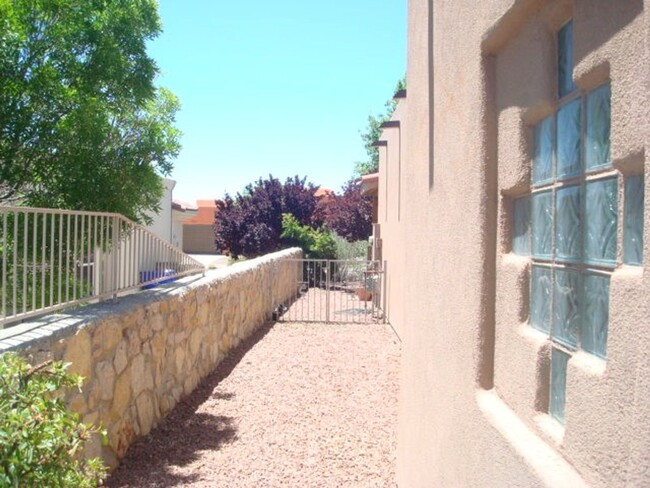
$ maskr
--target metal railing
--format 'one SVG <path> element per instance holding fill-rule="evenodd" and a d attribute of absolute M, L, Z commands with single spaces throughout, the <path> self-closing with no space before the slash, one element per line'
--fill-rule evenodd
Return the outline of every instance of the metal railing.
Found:
<path fill-rule="evenodd" d="M 347 260 L 303 259 L 288 259 L 284 261 L 297 263 L 294 292 L 290 298 L 282 304 L 277 314 L 279 320 L 297 322 L 356 323 L 375 323 L 383 321 L 382 291 L 383 287 L 383 275 L 380 262 L 359 259 Z"/>
<path fill-rule="evenodd" d="M 0 207 L 0 329 L 24 319 L 90 301 L 113 297 L 141 287 L 149 287 L 187 275 L 205 271 L 203 265 L 141 226 L 118 214 L 18 207 Z"/>

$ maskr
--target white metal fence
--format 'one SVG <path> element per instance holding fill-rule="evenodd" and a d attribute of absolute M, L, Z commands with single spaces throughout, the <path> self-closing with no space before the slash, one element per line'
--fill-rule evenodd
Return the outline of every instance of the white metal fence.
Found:
<path fill-rule="evenodd" d="M 12 323 L 83 302 L 111 297 L 142 287 L 146 287 L 205 270 L 203 265 L 141 226 L 118 214 L 0 206 L 0 329 Z"/>
<path fill-rule="evenodd" d="M 356 259 L 349 260 L 299 259 L 290 259 L 296 263 L 295 292 L 280 308 L 276 313 L 279 320 L 297 322 L 356 323 L 378 323 L 384 320 L 382 301 L 383 280 L 384 276 L 379 262 Z"/>

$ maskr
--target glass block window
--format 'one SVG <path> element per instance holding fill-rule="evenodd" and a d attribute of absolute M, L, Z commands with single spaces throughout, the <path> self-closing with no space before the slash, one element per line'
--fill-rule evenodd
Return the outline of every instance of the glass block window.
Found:
<path fill-rule="evenodd" d="M 530 324 L 535 328 L 547 334 L 550 332 L 551 298 L 552 274 L 552 268 L 547 266 L 533 265 L 531 271 L 531 286 L 530 309 Z"/>
<path fill-rule="evenodd" d="M 609 83 L 589 93 L 586 99 L 586 129 L 585 152 L 585 161 L 587 170 L 591 170 L 611 166 L 610 147 L 610 122 L 611 118 L 610 109 L 611 90 Z"/>
<path fill-rule="evenodd" d="M 624 236 L 623 249 L 623 256 L 625 264 L 638 265 L 643 265 L 643 242 L 644 224 L 643 220 L 644 198 L 644 179 L 643 175 L 627 177 L 625 184 Z"/>
<path fill-rule="evenodd" d="M 570 356 L 563 351 L 553 348 L 551 354 L 551 374 L 550 387 L 549 410 L 549 414 L 560 422 L 564 423 L 565 414 L 566 392 L 566 382 L 567 364 Z"/>
<path fill-rule="evenodd" d="M 609 277 L 593 273 L 585 273 L 583 279 L 583 296 L 584 306 L 582 307 L 583 313 L 580 335 L 581 341 L 581 346 L 584 350 L 600 357 L 604 358 L 606 350 L 609 315 Z"/>
<path fill-rule="evenodd" d="M 561 98 L 577 89 L 573 81 L 573 22 L 569 21 L 558 33 L 558 94 L 560 99 Z"/>
<path fill-rule="evenodd" d="M 552 192 L 548 191 L 532 194 L 531 201 L 531 224 L 532 246 L 532 255 L 540 259 L 551 259 L 552 255 L 552 229 L 553 221 Z"/>
<path fill-rule="evenodd" d="M 591 264 L 611 266 L 616 265 L 617 245 L 618 188 L 618 178 L 607 178 L 586 182 L 585 228 L 585 261 Z"/>
<path fill-rule="evenodd" d="M 517 254 L 531 256 L 529 319 L 530 326 L 546 335 L 551 347 L 551 366 L 548 413 L 563 424 L 565 415 L 567 365 L 575 351 L 580 349 L 601 358 L 606 358 L 609 320 L 610 277 L 618 263 L 619 245 L 623 248 L 623 262 L 640 266 L 643 261 L 643 233 L 644 183 L 643 176 L 630 176 L 625 178 L 623 201 L 619 201 L 619 174 L 612 166 L 610 143 L 611 121 L 611 88 L 609 83 L 582 93 L 573 82 L 573 22 L 568 22 L 557 34 L 558 92 L 557 109 L 532 127 L 531 194 L 514 200 L 512 251 Z M 618 243 L 619 205 L 624 205 L 623 242 Z"/>
<path fill-rule="evenodd" d="M 526 197 L 514 199 L 513 206 L 513 236 L 512 249 L 515 254 L 523 255 L 525 256 L 530 255 L 530 198 Z"/>
<path fill-rule="evenodd" d="M 553 174 L 554 117 L 548 117 L 534 127 L 534 159 L 532 179 L 533 185 L 537 185 L 547 183 L 552 180 Z"/>
<path fill-rule="evenodd" d="M 556 215 L 555 238 L 555 245 L 557 258 L 564 261 L 573 262 L 577 262 L 581 259 L 582 249 L 581 195 L 580 186 L 570 186 L 558 189 L 555 193 L 556 197 Z"/>
<path fill-rule="evenodd" d="M 561 107 L 558 111 L 557 116 L 556 132 L 557 136 L 557 171 L 558 177 L 565 178 L 579 175 L 582 169 L 581 164 L 581 99 L 578 98 Z"/>
<path fill-rule="evenodd" d="M 559 343 L 571 349 L 576 349 L 578 344 L 578 329 L 581 319 L 582 311 L 583 307 L 581 298 L 582 284 L 581 274 L 573 269 L 562 268 L 558 268 L 554 270 L 555 277 L 553 285 L 553 317 L 551 333 L 551 337 L 555 343 Z"/>
<path fill-rule="evenodd" d="M 606 358 L 609 320 L 610 278 L 619 261 L 619 246 L 621 246 L 624 264 L 643 265 L 644 175 L 625 177 L 623 199 L 619 197 L 621 176 L 612 166 L 610 142 L 611 122 L 611 85 L 605 84 L 587 92 L 581 92 L 573 82 L 573 22 L 569 21 L 557 34 L 557 56 L 558 82 L 556 110 L 532 127 L 532 150 L 530 194 L 513 200 L 512 252 L 530 257 L 530 283 L 529 325 L 547 336 L 551 351 L 548 414 L 564 424 L 566 400 L 567 366 L 574 352 L 580 349 L 597 357 Z M 622 242 L 618 242 L 620 205 L 623 205 Z"/>

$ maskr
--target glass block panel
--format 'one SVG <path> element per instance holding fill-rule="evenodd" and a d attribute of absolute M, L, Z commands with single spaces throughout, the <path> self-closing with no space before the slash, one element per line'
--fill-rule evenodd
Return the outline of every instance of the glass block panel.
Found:
<path fill-rule="evenodd" d="M 549 190 L 532 195 L 531 213 L 532 215 L 532 252 L 533 256 L 544 259 L 550 259 L 552 250 L 551 246 L 552 236 L 552 194 Z"/>
<path fill-rule="evenodd" d="M 561 350 L 553 348 L 551 352 L 551 374 L 549 402 L 549 414 L 564 425 L 565 415 L 566 391 L 566 384 L 567 366 L 570 356 Z"/>
<path fill-rule="evenodd" d="M 604 167 L 611 165 L 610 148 L 611 92 L 609 83 L 589 93 L 586 99 L 586 120 L 585 164 L 587 170 Z"/>
<path fill-rule="evenodd" d="M 525 256 L 530 255 L 530 197 L 524 197 L 513 200 L 513 237 L 512 248 L 514 253 Z"/>
<path fill-rule="evenodd" d="M 643 244 L 644 222 L 644 176 L 633 176 L 627 178 L 625 185 L 625 203 L 624 226 L 624 261 L 626 264 L 639 265 L 643 265 Z"/>
<path fill-rule="evenodd" d="M 581 257 L 582 235 L 580 213 L 580 206 L 581 196 L 580 187 L 576 186 L 561 188 L 556 191 L 556 210 L 555 233 L 556 257 L 562 260 L 574 262 L 579 261 Z"/>
<path fill-rule="evenodd" d="M 581 162 L 581 152 L 580 148 L 581 144 L 581 99 L 578 98 L 565 105 L 558 110 L 557 117 L 557 174 L 558 178 L 569 177 L 580 174 L 582 169 Z"/>
<path fill-rule="evenodd" d="M 581 348 L 586 351 L 601 357 L 605 358 L 606 354 L 609 314 L 609 300 L 610 278 L 607 276 L 592 274 L 585 274 L 583 278 L 584 290 L 584 296 L 583 319 L 580 335 Z"/>
<path fill-rule="evenodd" d="M 551 269 L 546 267 L 532 266 L 531 273 L 530 317 L 530 324 L 535 328 L 545 333 L 549 333 L 550 329 L 551 301 Z"/>
<path fill-rule="evenodd" d="M 586 183 L 585 226 L 585 241 L 584 245 L 585 261 L 589 263 L 612 266 L 616 265 L 617 241 L 618 189 L 617 178 L 609 178 L 601 180 L 591 181 Z"/>
<path fill-rule="evenodd" d="M 553 321 L 551 334 L 552 338 L 568 347 L 577 348 L 577 337 L 578 329 L 581 319 L 581 275 L 574 271 L 555 268 L 555 276 L 553 302 Z"/>
<path fill-rule="evenodd" d="M 553 172 L 552 164 L 553 154 L 554 135 L 553 126 L 554 119 L 551 115 L 534 127 L 534 146 L 533 169 L 533 173 L 532 177 L 533 185 L 545 183 L 552 180 Z"/>
<path fill-rule="evenodd" d="M 569 21 L 558 33 L 558 92 L 560 98 L 570 93 L 576 89 L 575 85 L 572 78 L 573 70 L 573 22 Z"/>

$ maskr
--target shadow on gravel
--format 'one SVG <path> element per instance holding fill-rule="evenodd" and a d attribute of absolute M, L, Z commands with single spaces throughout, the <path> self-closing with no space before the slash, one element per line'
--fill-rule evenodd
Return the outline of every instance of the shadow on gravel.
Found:
<path fill-rule="evenodd" d="M 223 445 L 237 441 L 237 431 L 235 422 L 231 417 L 219 416 L 196 412 L 200 406 L 208 400 L 228 401 L 235 396 L 234 392 L 214 392 L 222 380 L 229 376 L 250 349 L 270 331 L 275 323 L 269 323 L 262 326 L 244 341 L 209 374 L 188 397 L 182 399 L 168 415 L 150 434 L 134 443 L 129 449 L 126 456 L 104 484 L 109 487 L 168 487 L 183 486 L 200 480 L 200 474 L 184 475 L 174 474 L 174 466 L 184 466 L 198 459 L 200 451 L 217 450 Z"/>

